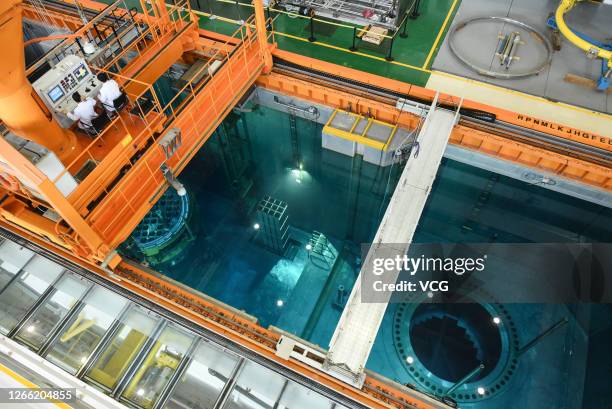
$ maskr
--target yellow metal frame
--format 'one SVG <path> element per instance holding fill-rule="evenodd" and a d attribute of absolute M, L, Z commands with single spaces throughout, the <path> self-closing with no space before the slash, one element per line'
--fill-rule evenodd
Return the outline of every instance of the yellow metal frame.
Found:
<path fill-rule="evenodd" d="M 398 127 L 382 121 L 367 117 L 354 113 L 338 109 L 336 108 L 323 128 L 323 132 L 337 137 L 359 143 L 381 151 L 387 151 L 389 146 L 393 139 L 397 131 Z M 386 142 L 379 141 L 366 137 L 367 133 L 373 124 L 378 124 L 387 127 L 391 129 L 391 133 Z M 355 119 L 349 132 L 341 129 L 336 128 L 331 125 L 334 119 L 339 112 L 350 116 Z M 358 134 L 353 131 L 362 120 L 367 120 L 367 123 L 362 133 Z"/>

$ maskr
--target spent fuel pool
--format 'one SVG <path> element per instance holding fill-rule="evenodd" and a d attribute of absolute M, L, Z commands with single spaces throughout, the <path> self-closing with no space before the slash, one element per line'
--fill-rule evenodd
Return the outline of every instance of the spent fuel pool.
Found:
<path fill-rule="evenodd" d="M 400 163 L 380 167 L 364 161 L 361 155 L 350 157 L 322 148 L 321 124 L 255 104 L 230 114 L 180 176 L 189 193 L 180 199 L 172 189 L 168 191 L 143 222 L 123 246 L 123 253 L 146 263 L 174 280 L 256 317 L 262 326 L 274 325 L 326 348 L 360 269 L 362 244 L 372 240 L 403 167 Z M 612 217 L 608 209 L 454 161 L 444 159 L 416 234 L 414 242 L 427 243 L 445 242 L 500 243 L 605 241 Z"/>
<path fill-rule="evenodd" d="M 160 272 L 190 287 L 255 316 L 263 326 L 276 325 L 300 335 L 316 332 L 321 320 L 330 314 L 328 325 L 331 329 L 359 272 L 361 244 L 372 239 L 401 170 L 399 165 L 379 167 L 363 161 L 359 155 L 353 158 L 321 148 L 321 124 L 261 106 L 254 106 L 247 110 L 233 112 L 215 132 L 180 176 L 189 193 L 180 199 L 170 188 L 123 246 L 123 253 L 147 263 Z"/>

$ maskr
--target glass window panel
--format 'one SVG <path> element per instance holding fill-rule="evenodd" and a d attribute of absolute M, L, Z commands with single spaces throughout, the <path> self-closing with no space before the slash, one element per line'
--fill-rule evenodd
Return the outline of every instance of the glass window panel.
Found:
<path fill-rule="evenodd" d="M 101 287 L 97 286 L 83 300 L 84 306 L 64 326 L 60 334 L 47 354 L 46 358 L 72 374 L 76 373 L 87 361 L 89 356 L 105 334 L 113 322 L 118 316 L 127 303 L 126 299 Z"/>
<path fill-rule="evenodd" d="M 238 361 L 238 357 L 225 352 L 203 340 L 192 357 L 188 367 L 176 384 L 165 406 L 166 409 L 212 409 L 223 388 L 228 381 Z"/>
<path fill-rule="evenodd" d="M 268 409 L 273 408 L 280 397 L 286 378 L 264 367 L 249 361 L 244 366 L 225 406 L 226 409 Z"/>
<path fill-rule="evenodd" d="M 173 325 L 168 325 L 161 333 L 144 360 L 141 366 L 136 372 L 124 392 L 123 397 L 140 406 L 146 409 L 151 408 L 156 402 L 160 394 L 174 373 L 194 338 L 195 337 L 179 330 Z"/>
<path fill-rule="evenodd" d="M 15 276 L 34 254 L 33 252 L 9 240 L 4 240 L 0 245 L 0 290 L 9 282 L 11 278 Z"/>
<path fill-rule="evenodd" d="M 160 319 L 158 316 L 147 314 L 146 311 L 134 305 L 120 320 L 120 326 L 117 331 L 112 337 L 93 365 L 88 371 L 86 377 L 105 387 L 109 390 L 113 390 L 118 381 L 125 372 L 145 343 L 149 338 Z"/>
<path fill-rule="evenodd" d="M 332 406 L 332 402 L 327 398 L 307 388 L 290 381 L 283 393 L 278 406 L 279 409 L 297 409 L 301 408 L 308 409 L 330 409 Z M 340 409 L 337 405 L 335 408 Z"/>
<path fill-rule="evenodd" d="M 42 346 L 51 332 L 77 302 L 89 286 L 88 282 L 72 274 L 67 273 L 57 282 L 48 298 L 41 304 L 27 320 L 17 333 L 16 337 L 37 350 Z"/>
<path fill-rule="evenodd" d="M 63 270 L 62 267 L 40 256 L 36 256 L 25 266 L 19 276 L 4 289 L 0 295 L 0 331 L 7 333 L 14 328 L 17 324 L 35 304 L 40 297 L 60 274 Z"/>

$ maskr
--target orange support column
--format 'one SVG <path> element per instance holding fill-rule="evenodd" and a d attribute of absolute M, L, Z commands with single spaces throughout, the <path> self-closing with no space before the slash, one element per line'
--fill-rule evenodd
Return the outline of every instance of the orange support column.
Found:
<path fill-rule="evenodd" d="M 272 58 L 267 39 L 266 20 L 262 0 L 253 0 L 253 4 L 255 12 L 255 20 L 258 39 L 263 56 L 264 60 L 264 68 L 263 72 L 266 74 L 271 72 L 273 63 Z"/>
<path fill-rule="evenodd" d="M 165 0 L 155 0 L 154 2 L 157 8 L 157 11 L 159 16 L 161 20 L 164 25 L 168 25 L 170 23 L 170 19 L 166 5 Z"/>
<path fill-rule="evenodd" d="M 55 153 L 64 163 L 73 154 L 76 143 L 76 137 L 71 131 L 61 128 L 53 118 L 51 113 L 33 89 L 26 77 L 22 25 L 22 10 L 20 1 L 13 0 L 4 2 L 0 7 L 0 41 L 3 45 L 2 58 L 0 58 L 0 118 L 12 132 L 24 138 L 35 142 L 46 147 Z"/>
<path fill-rule="evenodd" d="M 109 252 L 109 248 L 102 239 L 81 216 L 54 184 L 54 183 L 2 138 L 0 138 L 0 160 L 10 165 L 11 168 L 15 175 L 37 190 L 44 198 L 47 202 L 74 231 L 78 235 L 78 239 L 83 241 L 82 245 L 84 245 L 91 251 L 90 256 L 92 259 L 103 260 Z"/>

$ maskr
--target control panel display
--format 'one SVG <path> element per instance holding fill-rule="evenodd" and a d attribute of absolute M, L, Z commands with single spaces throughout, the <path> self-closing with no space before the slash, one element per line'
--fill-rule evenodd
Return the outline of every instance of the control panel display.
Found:
<path fill-rule="evenodd" d="M 47 94 L 50 100 L 54 103 L 60 100 L 65 94 L 60 85 L 53 87 Z"/>
<path fill-rule="evenodd" d="M 88 69 L 86 68 L 85 64 L 81 64 L 73 73 L 76 78 L 76 82 L 81 82 L 89 73 Z"/>
<path fill-rule="evenodd" d="M 34 88 L 59 122 L 62 127 L 66 128 L 72 126 L 74 122 L 67 114 L 71 112 L 76 108 L 77 104 L 71 96 L 75 93 L 79 93 L 83 99 L 97 97 L 99 90 L 102 85 L 93 74 L 89 68 L 85 59 L 77 55 L 68 55 L 51 68 L 33 83 Z"/>

